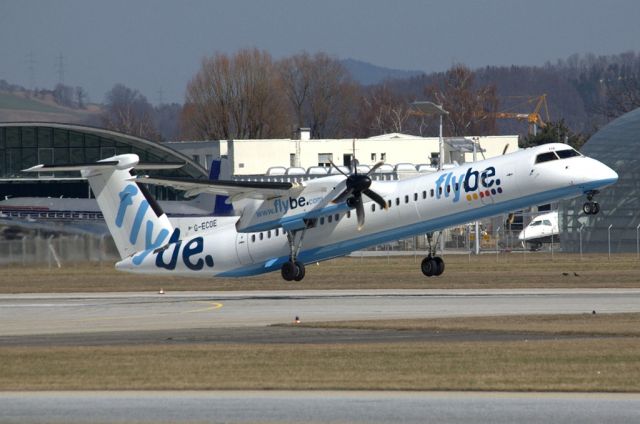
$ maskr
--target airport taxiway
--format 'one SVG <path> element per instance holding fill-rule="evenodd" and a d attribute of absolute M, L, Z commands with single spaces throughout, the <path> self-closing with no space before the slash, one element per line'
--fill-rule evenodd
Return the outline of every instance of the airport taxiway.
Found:
<path fill-rule="evenodd" d="M 0 392 L 0 421 L 28 423 L 148 423 L 182 422 L 257 423 L 298 423 L 302 422 L 331 423 L 479 423 L 578 423 L 582 424 L 611 423 L 637 423 L 640 415 L 640 394 L 572 393 L 443 392 L 401 392 L 261 391 L 201 391 L 125 392 L 109 391 L 105 392 Z"/>
<path fill-rule="evenodd" d="M 503 315 L 542 314 L 607 313 L 640 312 L 640 289 L 529 289 L 525 290 L 375 290 L 307 291 L 221 292 L 185 292 L 161 294 L 149 293 L 61 294 L 22 294 L 0 295 L 0 337 L 67 334 L 77 335 L 106 332 L 160 332 L 170 330 L 214 329 L 262 327 L 291 322 L 298 316 L 303 322 L 327 321 L 364 320 Z"/>

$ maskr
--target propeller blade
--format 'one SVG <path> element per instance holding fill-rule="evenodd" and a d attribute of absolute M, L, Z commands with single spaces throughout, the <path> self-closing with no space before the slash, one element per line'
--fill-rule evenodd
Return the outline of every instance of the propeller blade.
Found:
<path fill-rule="evenodd" d="M 333 167 L 339 172 L 346 177 L 348 177 L 349 176 L 345 173 L 337 166 L 331 161 L 330 162 L 331 166 Z"/>
<path fill-rule="evenodd" d="M 353 193 L 353 189 L 351 188 L 347 188 L 331 202 L 336 203 L 340 203 L 347 200 L 352 194 Z"/>
<path fill-rule="evenodd" d="M 374 173 L 378 168 L 384 164 L 384 163 L 385 162 L 381 161 L 377 163 L 368 171 L 367 175 L 370 175 Z"/>
<path fill-rule="evenodd" d="M 388 205 L 386 201 L 380 195 L 373 191 L 369 189 L 367 189 L 363 191 L 363 195 L 364 194 L 375 202 L 382 208 L 386 210 L 387 208 L 388 210 Z"/>
<path fill-rule="evenodd" d="M 361 197 L 360 197 L 358 198 L 357 198 L 355 203 L 356 213 L 358 226 L 358 230 L 359 232 L 362 228 L 364 224 L 365 218 L 364 208 Z"/>

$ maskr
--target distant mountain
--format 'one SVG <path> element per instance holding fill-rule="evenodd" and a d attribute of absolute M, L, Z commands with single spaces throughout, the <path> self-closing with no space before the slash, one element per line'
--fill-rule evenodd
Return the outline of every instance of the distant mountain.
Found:
<path fill-rule="evenodd" d="M 424 72 L 418 71 L 401 70 L 382 67 L 365 62 L 349 58 L 340 61 L 350 73 L 353 79 L 363 85 L 372 85 L 377 84 L 387 79 L 403 79 L 418 76 L 424 74 Z"/>

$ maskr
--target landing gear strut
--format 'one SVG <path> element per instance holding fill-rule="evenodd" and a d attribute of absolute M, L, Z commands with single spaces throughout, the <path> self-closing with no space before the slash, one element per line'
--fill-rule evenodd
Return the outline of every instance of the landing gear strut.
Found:
<path fill-rule="evenodd" d="M 306 229 L 300 230 L 286 231 L 287 238 L 289 243 L 289 252 L 290 250 L 289 260 L 282 265 L 281 274 L 284 280 L 289 281 L 301 281 L 305 275 L 305 267 L 303 263 L 297 260 L 297 254 L 299 253 L 306 230 Z M 296 242 L 297 234 L 301 235 Z"/>
<path fill-rule="evenodd" d="M 423 259 L 421 263 L 421 270 L 424 275 L 428 277 L 441 275 L 445 269 L 445 264 L 441 257 L 436 256 L 436 252 L 437 244 L 439 240 L 441 233 L 438 233 L 435 244 L 433 241 L 433 233 L 428 233 L 427 236 L 428 248 L 429 252 L 428 256 Z"/>
<path fill-rule="evenodd" d="M 588 201 L 583 204 L 583 212 L 588 215 L 593 215 L 597 214 L 600 210 L 600 207 L 598 203 L 593 201 L 593 197 L 599 192 L 595 190 L 594 191 L 590 191 L 586 193 L 587 195 L 587 199 Z"/>

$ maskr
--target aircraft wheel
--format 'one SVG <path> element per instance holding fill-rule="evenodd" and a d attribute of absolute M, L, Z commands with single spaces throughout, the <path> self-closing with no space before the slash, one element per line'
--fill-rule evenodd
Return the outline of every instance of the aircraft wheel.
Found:
<path fill-rule="evenodd" d="M 433 260 L 436 263 L 434 275 L 437 276 L 441 275 L 444 272 L 445 268 L 445 264 L 442 258 L 440 257 L 434 257 Z"/>
<path fill-rule="evenodd" d="M 590 201 L 583 203 L 583 212 L 588 215 L 593 215 L 597 214 L 600 210 L 600 205 L 596 202 Z"/>
<path fill-rule="evenodd" d="M 286 261 L 282 266 L 281 270 L 281 274 L 284 280 L 289 281 L 293 281 L 296 277 L 298 274 L 298 268 L 293 262 L 289 261 Z"/>
<path fill-rule="evenodd" d="M 296 271 L 296 275 L 294 278 L 295 281 L 301 281 L 304 277 L 306 273 L 305 266 L 302 262 L 297 261 L 294 263 Z"/>
<path fill-rule="evenodd" d="M 422 260 L 421 265 L 421 270 L 424 275 L 428 277 L 435 275 L 435 271 L 437 270 L 437 264 L 431 256 L 427 256 Z"/>

